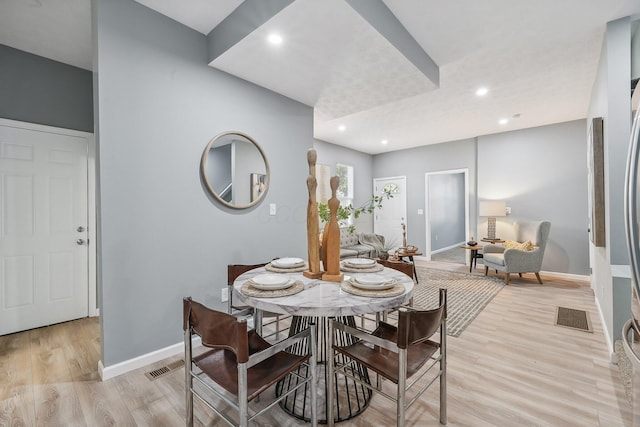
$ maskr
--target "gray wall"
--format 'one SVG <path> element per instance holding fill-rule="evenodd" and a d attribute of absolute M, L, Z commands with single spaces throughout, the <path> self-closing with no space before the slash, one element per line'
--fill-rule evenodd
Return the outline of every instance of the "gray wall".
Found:
<path fill-rule="evenodd" d="M 431 174 L 428 179 L 429 193 L 429 217 L 431 233 L 431 253 L 465 242 L 465 203 L 464 196 L 465 192 L 464 173 Z"/>
<path fill-rule="evenodd" d="M 89 132 L 94 132 L 92 88 L 92 72 L 61 63 L 22 51 L 0 44 L 0 117 L 9 119 Z"/>
<path fill-rule="evenodd" d="M 337 163 L 354 166 L 354 207 L 358 208 L 371 199 L 373 194 L 372 156 L 368 154 L 353 150 L 323 141 L 315 139 L 314 144 L 317 154 L 317 164 L 323 164 L 331 167 L 332 176 L 335 175 L 335 168 Z M 356 232 L 373 232 L 373 222 L 372 215 L 364 214 L 355 222 Z"/>
<path fill-rule="evenodd" d="M 594 247 L 591 243 L 592 287 L 604 320 L 610 350 L 612 350 L 615 339 L 621 336 L 622 322 L 631 316 L 630 299 L 630 283 L 627 270 L 618 266 L 628 266 L 629 261 L 624 226 L 623 207 L 623 194 L 626 159 L 630 136 L 631 112 L 629 89 L 631 62 L 631 22 L 629 18 L 624 18 L 608 23 L 600 58 L 598 71 L 592 92 L 587 124 L 595 117 L 602 117 L 604 126 L 605 174 L 605 211 L 606 247 Z"/>
<path fill-rule="evenodd" d="M 584 119 L 570 122 L 478 137 L 478 199 L 505 200 L 512 209 L 511 216 L 497 218 L 497 236 L 507 239 L 514 239 L 512 223 L 518 219 L 537 220 L 548 220 L 552 223 L 542 270 L 583 275 L 589 275 L 588 263 L 587 204 L 586 129 Z M 486 218 L 480 218 L 477 234 L 482 236 L 486 235 Z"/>
<path fill-rule="evenodd" d="M 476 161 L 477 151 L 475 138 L 426 146 L 382 154 L 375 155 L 373 159 L 373 168 L 374 178 L 381 178 L 395 176 L 407 176 L 407 237 L 408 243 L 422 248 L 426 247 L 425 215 L 418 214 L 418 209 L 425 209 L 425 173 L 457 169 L 469 169 L 470 229 L 476 229 L 476 207 Z"/>
<path fill-rule="evenodd" d="M 220 289 L 226 288 L 226 264 L 231 263 L 253 263 L 279 256 L 306 256 L 307 150 L 312 146 L 313 112 L 311 108 L 208 67 L 206 37 L 130 0 L 94 0 L 94 29 L 97 34 L 97 118 L 100 130 L 98 142 L 100 161 L 100 279 L 103 364 L 107 366 L 180 342 L 182 338 L 181 298 L 188 295 L 221 310 L 227 305 L 220 302 Z M 253 209 L 241 211 L 225 209 L 207 197 L 200 180 L 199 163 L 202 152 L 212 137 L 225 130 L 241 130 L 252 136 L 263 148 L 271 166 L 271 186 L 264 200 Z M 269 216 L 269 203 L 277 203 L 277 216 Z"/>

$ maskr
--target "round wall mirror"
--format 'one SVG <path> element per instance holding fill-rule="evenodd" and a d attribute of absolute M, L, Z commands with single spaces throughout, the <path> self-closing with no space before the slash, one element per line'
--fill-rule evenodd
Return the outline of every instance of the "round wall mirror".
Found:
<path fill-rule="evenodd" d="M 249 136 L 243 133 L 235 131 L 228 131 L 215 136 L 207 145 L 202 155 L 200 168 L 202 177 L 207 189 L 212 196 L 223 204 L 231 208 L 238 209 L 248 208 L 258 203 L 265 195 L 268 189 L 270 177 L 269 165 L 266 157 L 260 146 Z"/>

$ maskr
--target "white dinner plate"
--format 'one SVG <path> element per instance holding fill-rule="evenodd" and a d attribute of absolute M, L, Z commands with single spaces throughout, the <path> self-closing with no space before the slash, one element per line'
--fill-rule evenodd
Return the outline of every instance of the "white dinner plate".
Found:
<path fill-rule="evenodd" d="M 343 261 L 347 264 L 356 267 L 369 267 L 374 265 L 375 264 L 375 260 L 366 258 L 350 258 Z"/>
<path fill-rule="evenodd" d="M 375 274 L 361 274 L 363 275 L 356 276 L 355 281 L 361 284 L 368 285 L 378 285 L 387 281 L 390 280 L 381 275 Z"/>
<path fill-rule="evenodd" d="M 281 258 L 271 261 L 271 265 L 280 268 L 295 268 L 299 267 L 304 266 L 304 260 L 300 258 L 290 257 Z"/>
<path fill-rule="evenodd" d="M 286 275 L 268 274 L 263 274 L 254 277 L 251 279 L 251 283 L 255 288 L 265 290 L 273 290 L 284 289 L 291 286 L 293 283 Z"/>
<path fill-rule="evenodd" d="M 358 288 L 365 290 L 385 290 L 394 287 L 397 282 L 395 280 L 391 279 L 382 282 L 365 284 L 358 281 L 358 278 L 350 280 L 351 285 Z"/>

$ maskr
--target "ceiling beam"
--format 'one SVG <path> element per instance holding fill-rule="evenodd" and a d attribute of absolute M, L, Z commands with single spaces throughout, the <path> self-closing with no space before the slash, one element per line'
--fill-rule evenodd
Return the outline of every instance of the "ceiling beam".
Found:
<path fill-rule="evenodd" d="M 210 63 L 278 13 L 293 2 L 295 0 L 272 0 L 268 1 L 260 0 L 245 0 L 226 18 L 207 35 L 208 41 L 208 59 Z"/>
<path fill-rule="evenodd" d="M 439 67 L 422 48 L 395 16 L 383 2 L 382 0 L 345 0 L 350 6 L 368 22 L 374 28 L 394 46 L 430 80 L 439 88 Z"/>

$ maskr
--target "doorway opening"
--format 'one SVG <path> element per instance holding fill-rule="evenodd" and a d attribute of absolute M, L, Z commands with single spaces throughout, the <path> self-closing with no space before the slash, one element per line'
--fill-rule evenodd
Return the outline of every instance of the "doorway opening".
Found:
<path fill-rule="evenodd" d="M 459 247 L 468 240 L 469 232 L 469 187 L 468 168 L 425 173 L 425 215 L 426 245 L 425 257 L 429 260 L 467 264 L 465 250 Z"/>

